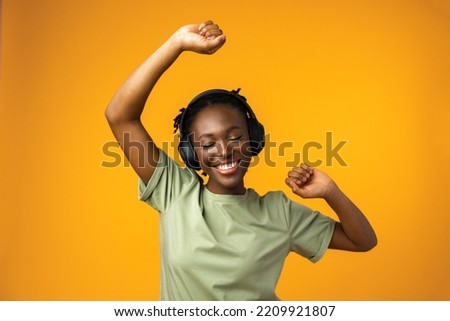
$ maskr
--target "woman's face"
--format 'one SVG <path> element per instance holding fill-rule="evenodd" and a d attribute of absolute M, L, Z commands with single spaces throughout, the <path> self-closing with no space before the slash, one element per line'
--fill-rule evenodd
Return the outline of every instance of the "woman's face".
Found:
<path fill-rule="evenodd" d="M 245 193 L 245 189 L 243 179 L 251 160 L 249 137 L 247 124 L 246 120 L 240 112 L 224 104 L 214 104 L 199 112 L 193 122 L 191 128 L 193 135 L 191 139 L 202 170 L 210 177 L 206 185 L 209 191 L 218 194 L 241 194 Z"/>

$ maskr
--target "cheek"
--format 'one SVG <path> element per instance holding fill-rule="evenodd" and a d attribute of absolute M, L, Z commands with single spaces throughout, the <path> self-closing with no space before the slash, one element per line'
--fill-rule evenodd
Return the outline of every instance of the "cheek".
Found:
<path fill-rule="evenodd" d="M 244 155 L 245 156 L 250 158 L 251 156 L 250 142 L 247 140 L 242 142 L 241 142 L 239 146 L 239 150 L 240 154 Z"/>
<path fill-rule="evenodd" d="M 204 148 L 199 147 L 194 149 L 198 160 L 199 160 L 200 166 L 203 170 L 204 170 L 210 167 L 211 166 L 211 162 L 213 157 L 211 155 L 208 151 L 203 149 Z"/>

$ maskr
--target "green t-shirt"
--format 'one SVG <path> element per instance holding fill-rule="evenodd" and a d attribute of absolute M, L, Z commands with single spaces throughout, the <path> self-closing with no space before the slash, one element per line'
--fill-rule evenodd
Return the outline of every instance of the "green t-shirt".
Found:
<path fill-rule="evenodd" d="M 274 291 L 286 257 L 291 250 L 314 262 L 318 261 L 324 254 L 330 242 L 334 229 L 334 220 L 288 199 L 282 191 L 270 192 L 261 197 L 252 189 L 247 189 L 245 195 L 219 195 L 211 193 L 199 180 L 196 173 L 190 169 L 180 167 L 161 150 L 157 168 L 147 186 L 139 179 L 139 198 L 155 208 L 160 214 L 161 287 L 160 292 L 160 300 L 197 300 L 201 301 L 220 300 L 279 300 Z"/>

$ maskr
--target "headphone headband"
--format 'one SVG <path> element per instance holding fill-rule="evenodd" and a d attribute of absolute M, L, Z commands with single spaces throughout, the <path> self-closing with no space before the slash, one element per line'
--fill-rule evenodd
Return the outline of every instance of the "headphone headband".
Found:
<path fill-rule="evenodd" d="M 224 89 L 213 89 L 207 90 L 199 94 L 193 98 L 185 108 L 180 108 L 180 113 L 174 120 L 174 125 L 175 129 L 174 131 L 175 133 L 178 129 L 181 137 L 183 134 L 184 124 L 185 118 L 188 113 L 188 110 L 199 101 L 204 98 L 213 95 L 219 95 L 217 94 L 227 95 L 231 96 L 235 98 L 243 105 L 245 113 L 247 114 L 248 118 L 257 119 L 253 111 L 247 101 L 246 97 L 239 94 L 240 88 L 236 89 L 238 90 L 233 90 L 229 91 Z"/>

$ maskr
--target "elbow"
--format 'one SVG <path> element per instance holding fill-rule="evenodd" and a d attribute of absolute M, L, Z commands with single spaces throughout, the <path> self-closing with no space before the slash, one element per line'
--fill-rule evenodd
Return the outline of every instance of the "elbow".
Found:
<path fill-rule="evenodd" d="M 126 123 L 134 122 L 136 121 L 140 121 L 140 114 L 136 114 L 131 112 L 128 110 L 129 108 L 124 107 L 121 105 L 114 102 L 111 102 L 107 107 L 104 112 L 104 114 L 110 126 L 116 125 L 120 125 Z"/>
<path fill-rule="evenodd" d="M 122 123 L 127 120 L 126 118 L 115 106 L 110 104 L 106 109 L 104 113 L 105 116 L 107 120 L 110 125 L 117 125 Z"/>
<path fill-rule="evenodd" d="M 373 249 L 377 246 L 378 241 L 376 235 L 374 234 L 371 238 L 366 241 L 368 242 L 366 242 L 359 247 L 359 251 L 362 252 L 367 252 Z"/>
<path fill-rule="evenodd" d="M 108 105 L 104 112 L 105 117 L 110 124 L 113 123 L 117 122 L 119 117 L 118 116 L 117 114 L 111 106 L 112 105 Z"/>

